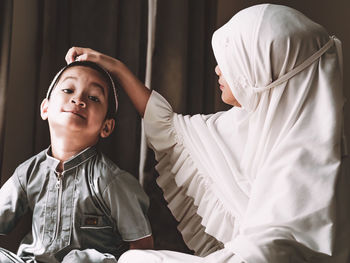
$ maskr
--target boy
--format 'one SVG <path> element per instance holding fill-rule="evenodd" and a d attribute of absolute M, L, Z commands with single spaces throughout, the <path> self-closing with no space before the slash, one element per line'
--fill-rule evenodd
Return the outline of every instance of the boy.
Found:
<path fill-rule="evenodd" d="M 150 225 L 146 215 L 149 203 L 147 197 L 135 178 L 126 172 L 121 170 L 95 147 L 100 137 L 108 137 L 114 129 L 117 100 L 114 82 L 108 72 L 93 62 L 75 61 L 62 69 L 56 76 L 50 86 L 46 97 L 41 104 L 41 117 L 49 123 L 51 146 L 19 166 L 11 177 L 0 190 L 0 234 L 7 234 L 14 226 L 18 218 L 29 209 L 33 212 L 32 231 L 23 239 L 16 255 L 0 248 L 0 262 L 116 262 L 121 253 L 130 248 L 153 248 L 153 242 Z"/>

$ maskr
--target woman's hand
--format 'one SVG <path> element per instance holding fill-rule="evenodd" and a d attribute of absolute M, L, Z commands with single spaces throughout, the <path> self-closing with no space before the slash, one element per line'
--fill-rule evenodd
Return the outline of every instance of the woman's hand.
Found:
<path fill-rule="evenodd" d="M 113 74 L 113 72 L 116 68 L 118 63 L 122 63 L 116 59 L 89 48 L 75 47 L 71 47 L 68 51 L 65 57 L 65 59 L 67 63 L 68 64 L 74 61 L 91 61 L 97 63 L 108 71 Z"/>
<path fill-rule="evenodd" d="M 68 50 L 65 59 L 68 64 L 74 61 L 89 61 L 97 63 L 115 77 L 126 92 L 130 98 L 138 112 L 143 117 L 150 94 L 151 93 L 137 77 L 120 61 L 116 59 L 89 48 L 73 47 Z"/>

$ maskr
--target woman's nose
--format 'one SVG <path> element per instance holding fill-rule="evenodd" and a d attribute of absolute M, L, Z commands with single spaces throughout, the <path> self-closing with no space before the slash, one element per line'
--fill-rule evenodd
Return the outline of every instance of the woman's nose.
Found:
<path fill-rule="evenodd" d="M 215 67 L 215 72 L 219 77 L 221 75 L 221 71 L 218 65 Z"/>
<path fill-rule="evenodd" d="M 71 102 L 83 108 L 87 107 L 86 106 L 86 102 L 85 104 L 84 100 L 79 97 L 73 97 L 71 100 Z"/>

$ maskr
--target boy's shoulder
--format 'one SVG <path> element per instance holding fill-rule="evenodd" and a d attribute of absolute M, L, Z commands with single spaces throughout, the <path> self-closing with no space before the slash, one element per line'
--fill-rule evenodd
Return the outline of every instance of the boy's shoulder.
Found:
<path fill-rule="evenodd" d="M 100 175 L 112 176 L 117 176 L 121 174 L 126 173 L 126 171 L 122 170 L 119 166 L 106 155 L 102 152 L 99 149 L 97 152 L 97 156 L 96 161 L 94 164 L 95 168 L 101 171 L 106 171 Z"/>
<path fill-rule="evenodd" d="M 98 171 L 99 172 L 93 174 L 94 177 L 98 177 L 99 178 L 94 178 L 94 180 L 98 180 L 101 187 L 104 188 L 113 183 L 125 184 L 126 186 L 129 185 L 138 184 L 138 180 L 132 175 L 128 172 L 122 169 L 113 161 L 103 153 L 99 151 L 98 150 L 97 161 L 95 164 L 94 171 Z"/>
<path fill-rule="evenodd" d="M 42 150 L 42 151 L 26 160 L 17 166 L 16 171 L 21 174 L 26 173 L 33 170 L 44 161 L 45 161 L 47 157 L 46 155 L 47 149 Z"/>
<path fill-rule="evenodd" d="M 39 153 L 31 157 L 25 161 L 18 165 L 13 174 L 18 180 L 22 187 L 26 187 L 27 183 L 34 175 L 34 179 L 40 170 L 41 170 L 42 166 L 47 158 L 46 153 L 47 149 L 46 149 L 44 150 L 43 150 Z"/>

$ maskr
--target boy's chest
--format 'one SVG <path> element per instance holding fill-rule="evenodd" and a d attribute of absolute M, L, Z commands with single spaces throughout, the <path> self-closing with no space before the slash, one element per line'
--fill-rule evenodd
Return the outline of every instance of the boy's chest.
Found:
<path fill-rule="evenodd" d="M 85 169 L 72 169 L 71 171 L 62 174 L 48 173 L 40 185 L 36 185 L 36 191 L 32 191 L 33 194 L 30 199 L 31 204 L 33 211 L 33 235 L 35 235 L 41 240 L 47 251 L 54 252 L 70 245 L 74 245 L 78 247 L 91 246 L 83 242 L 84 236 L 92 230 L 104 229 L 103 238 L 109 239 L 115 236 L 112 225 L 98 206 L 94 197 L 91 192 L 90 180 L 88 174 L 84 173 Z"/>

